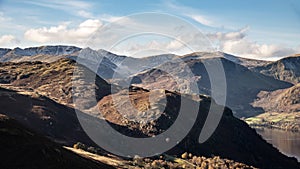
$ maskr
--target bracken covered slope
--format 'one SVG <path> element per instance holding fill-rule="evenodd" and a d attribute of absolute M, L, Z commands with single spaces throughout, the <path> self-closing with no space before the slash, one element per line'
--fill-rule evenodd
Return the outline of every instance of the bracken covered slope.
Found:
<path fill-rule="evenodd" d="M 97 90 L 97 97 L 101 98 L 109 93 L 110 93 L 110 85 L 105 81 L 97 76 L 94 75 L 94 73 L 87 68 L 79 64 L 72 60 L 68 59 L 60 59 L 56 61 L 51 63 L 35 62 L 26 62 L 14 63 L 8 62 L 4 63 L 0 63 L 0 84 L 4 84 L 8 87 L 22 89 L 27 91 L 36 92 L 44 96 L 46 96 L 60 103 L 72 106 L 73 100 L 71 92 L 74 86 L 74 81 L 84 83 L 80 86 L 85 86 L 85 89 L 81 89 L 86 92 L 86 94 L 94 88 L 98 89 Z M 89 75 L 93 75 L 96 77 L 94 84 L 86 81 L 85 82 L 84 77 Z M 73 74 L 76 68 L 77 73 Z"/>

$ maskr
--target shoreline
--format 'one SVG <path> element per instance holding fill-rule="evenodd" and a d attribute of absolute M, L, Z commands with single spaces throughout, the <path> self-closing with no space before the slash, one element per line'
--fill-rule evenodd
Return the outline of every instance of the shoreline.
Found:
<path fill-rule="evenodd" d="M 241 120 L 244 120 L 250 127 L 255 128 L 259 128 L 263 127 L 264 128 L 274 129 L 284 130 L 282 131 L 300 132 L 300 112 L 288 113 L 267 112 L 266 112 L 257 116 L 244 119 Z"/>
<path fill-rule="evenodd" d="M 261 124 L 248 124 L 250 127 L 257 130 L 257 129 L 259 130 L 270 129 L 275 130 L 286 131 L 296 133 L 300 133 L 300 130 L 298 129 L 293 129 L 285 128 L 278 126 L 273 125 Z"/>

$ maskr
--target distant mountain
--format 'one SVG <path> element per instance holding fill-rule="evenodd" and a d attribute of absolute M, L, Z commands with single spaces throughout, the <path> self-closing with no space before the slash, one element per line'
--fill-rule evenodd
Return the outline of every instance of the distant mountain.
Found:
<path fill-rule="evenodd" d="M 258 93 L 263 90 L 268 91 L 272 91 L 293 86 L 292 84 L 278 80 L 268 76 L 252 71 L 245 67 L 222 57 L 203 57 L 203 55 L 198 57 L 202 59 L 192 59 L 190 58 L 183 62 L 168 63 L 162 64 L 155 68 L 135 75 L 133 77 L 132 84 L 149 89 L 161 89 L 161 88 L 173 91 L 175 90 L 190 94 L 189 83 L 197 83 L 199 88 L 199 93 L 211 95 L 211 86 L 209 76 L 204 64 L 213 66 L 217 61 L 218 58 L 222 62 L 225 73 L 227 88 L 227 101 L 226 105 L 232 109 L 237 117 L 247 117 L 263 113 L 263 109 L 252 107 L 250 103 L 254 101 Z M 189 77 L 189 73 L 186 69 L 186 65 L 191 69 L 193 76 Z M 172 76 L 179 77 L 181 78 L 177 83 Z M 122 85 L 122 81 L 117 82 Z M 168 70 L 168 72 L 164 72 L 163 70 Z M 218 97 L 214 99 L 218 101 Z M 225 83 L 224 81 L 219 83 Z"/>
<path fill-rule="evenodd" d="M 143 58 L 135 58 L 127 56 L 117 55 L 108 51 L 102 49 L 96 50 L 98 51 L 88 48 L 81 49 L 77 47 L 71 46 L 63 46 L 59 45 L 57 46 L 48 46 L 34 47 L 22 49 L 20 48 L 10 49 L 0 48 L 0 62 L 15 62 L 34 61 L 38 61 L 51 63 L 60 59 L 65 58 L 76 60 L 79 55 L 80 57 L 80 61 L 84 64 L 89 67 L 95 67 L 96 71 L 96 63 L 100 63 L 99 69 L 97 72 L 101 77 L 106 79 L 110 79 L 114 76 L 116 78 L 122 78 L 139 72 L 140 71 L 154 67 L 166 62 L 172 60 L 175 55 L 171 54 L 159 55 L 155 56 L 151 56 Z"/>
<path fill-rule="evenodd" d="M 43 61 L 48 62 L 56 60 L 62 57 L 70 57 L 75 54 L 81 50 L 82 49 L 74 46 L 62 46 L 58 45 L 60 46 L 50 46 L 32 47 L 23 49 L 19 48 L 9 49 L 0 49 L 0 62 L 6 62 L 11 61 L 15 62 L 26 61 Z"/>
<path fill-rule="evenodd" d="M 284 58 L 280 60 L 267 64 L 263 66 L 257 66 L 253 68 L 253 70 L 261 73 L 266 75 L 274 77 L 274 78 L 289 82 L 293 83 L 295 84 L 300 82 L 300 54 L 296 55 Z"/>
<path fill-rule="evenodd" d="M 46 62 L 50 63 L 62 58 L 69 58 L 75 60 L 80 55 L 81 58 L 85 58 L 89 59 L 93 58 L 96 59 L 88 63 L 91 67 L 96 66 L 92 64 L 98 63 L 101 58 L 101 66 L 102 70 L 98 70 L 98 74 L 105 79 L 109 79 L 113 76 L 116 78 L 123 78 L 127 76 L 132 75 L 141 71 L 153 68 L 164 63 L 169 62 L 175 59 L 181 59 L 186 61 L 192 59 L 201 59 L 218 57 L 222 57 L 235 63 L 245 66 L 249 68 L 265 65 L 271 62 L 259 60 L 247 59 L 243 58 L 220 52 L 206 53 L 208 52 L 198 52 L 189 54 L 182 56 L 177 56 L 173 54 L 164 54 L 140 58 L 135 58 L 128 56 L 117 55 L 108 51 L 101 49 L 97 50 L 93 50 L 89 48 L 82 49 L 74 46 L 66 46 L 59 45 L 55 46 L 47 46 L 24 48 L 26 49 L 16 48 L 12 49 L 0 48 L 0 62 L 14 62 L 33 61 L 37 61 Z M 107 73 L 103 73 L 103 69 L 109 69 Z M 107 68 L 102 68 L 104 64 Z"/>
<path fill-rule="evenodd" d="M 135 58 L 128 56 L 122 56 L 114 54 L 104 50 L 98 50 L 98 54 L 99 53 L 107 58 L 112 62 L 117 65 L 117 69 L 115 69 L 115 70 L 117 74 L 114 78 L 123 78 L 132 75 L 141 71 L 149 69 L 170 61 L 177 57 L 174 56 L 176 55 L 170 54 L 166 54 L 151 56 L 140 58 Z"/>
<path fill-rule="evenodd" d="M 265 65 L 272 62 L 268 61 L 262 60 L 249 59 L 240 57 L 225 53 L 221 52 L 196 52 L 190 54 L 184 55 L 179 58 L 182 58 L 184 60 L 197 59 L 201 59 L 218 58 L 222 58 L 226 59 L 235 63 L 246 67 L 249 68 Z"/>
<path fill-rule="evenodd" d="M 64 148 L 60 145 L 51 141 L 43 136 L 33 131 L 28 129 L 16 121 L 4 115 L 0 114 L 0 154 L 1 158 L 0 169 L 10 169 L 14 168 L 31 169 L 35 168 L 54 169 L 60 168 L 71 169 L 84 169 L 88 168 L 93 169 L 106 169 L 113 168 L 111 166 L 82 157 Z"/>

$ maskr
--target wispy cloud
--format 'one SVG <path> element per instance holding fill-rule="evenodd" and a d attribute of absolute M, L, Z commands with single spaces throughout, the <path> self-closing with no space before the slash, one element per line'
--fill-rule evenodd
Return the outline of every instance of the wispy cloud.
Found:
<path fill-rule="evenodd" d="M 226 33 L 222 32 L 212 33 L 207 34 L 208 37 L 213 40 L 225 41 L 232 40 L 239 40 L 245 38 L 247 35 L 247 31 L 251 28 L 248 26 L 246 27 L 245 27 L 237 31 L 228 32 Z"/>
<path fill-rule="evenodd" d="M 86 11 L 90 10 L 93 6 L 93 4 L 89 2 L 85 1 L 77 0 L 50 0 L 52 1 L 44 0 L 34 0 L 32 1 L 24 1 L 24 3 L 26 3 L 42 7 L 49 8 L 57 10 L 59 10 L 67 12 L 71 14 L 86 18 L 92 17 L 92 13 Z"/>
<path fill-rule="evenodd" d="M 104 21 L 109 22 L 109 23 L 114 22 L 122 18 L 122 20 L 123 20 L 127 19 L 128 21 L 127 17 L 115 16 L 113 15 L 103 14 L 97 17 Z"/>
<path fill-rule="evenodd" d="M 80 10 L 79 12 L 78 10 L 78 15 L 85 18 L 94 18 L 93 14 L 84 10 Z"/>
<path fill-rule="evenodd" d="M 187 16 L 200 23 L 201 24 L 208 26 L 214 27 L 216 25 L 213 23 L 214 22 L 210 20 L 206 17 L 202 15 L 196 14 L 190 14 L 190 15 L 188 14 Z"/>
<path fill-rule="evenodd" d="M 3 22 L 11 21 L 12 18 L 11 18 L 7 16 L 4 16 L 6 15 L 2 12 L 0 12 L 0 23 L 3 24 L 1 23 L 5 24 Z"/>
<path fill-rule="evenodd" d="M 6 15 L 4 12 L 0 12 L 0 26 L 1 32 L 5 34 L 4 31 L 6 32 L 10 32 L 7 34 L 11 34 L 11 30 L 18 31 L 22 31 L 26 29 L 26 26 L 22 25 L 19 23 L 15 23 L 15 22 L 14 18 L 11 17 Z"/>
<path fill-rule="evenodd" d="M 197 22 L 203 25 L 211 27 L 217 27 L 217 25 L 213 20 L 211 16 L 207 16 L 200 13 L 199 10 L 194 8 L 185 6 L 181 4 L 177 4 L 173 1 L 165 1 L 164 4 L 168 9 L 176 11 L 176 13 L 177 13 L 183 16 L 188 17 Z"/>
<path fill-rule="evenodd" d="M 87 9 L 93 6 L 92 5 L 92 4 L 85 2 L 87 1 L 71 0 L 67 0 L 63 1 L 59 0 L 52 0 L 50 1 L 46 0 L 42 0 L 36 1 L 38 0 L 34 0 L 32 1 L 24 1 L 27 3 L 39 6 L 51 8 L 56 9 L 62 9 L 69 10 L 65 8 L 67 7 L 70 8 L 83 9 Z"/>

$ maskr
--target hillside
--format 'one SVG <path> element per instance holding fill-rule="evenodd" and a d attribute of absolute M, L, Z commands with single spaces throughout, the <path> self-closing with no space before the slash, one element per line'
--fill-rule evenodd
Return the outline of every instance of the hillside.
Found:
<path fill-rule="evenodd" d="M 267 92 L 261 91 L 256 100 L 253 104 L 256 107 L 261 107 L 267 112 L 283 112 L 287 113 L 298 112 L 300 111 L 300 99 L 299 95 L 300 91 L 300 83 L 299 83 L 289 88 L 277 90 L 272 92 Z"/>
<path fill-rule="evenodd" d="M 10 169 L 14 168 L 31 169 L 39 169 L 37 168 L 52 169 L 62 168 L 69 169 L 105 169 L 114 168 L 110 166 L 81 156 L 80 156 L 73 152 L 68 150 L 36 133 L 28 129 L 14 120 L 0 113 L 0 154 L 1 158 L 0 167 L 2 169 Z"/>
<path fill-rule="evenodd" d="M 187 136 L 178 145 L 167 152 L 170 155 L 177 155 L 186 151 L 198 156 L 208 156 L 215 155 L 241 162 L 261 168 L 286 168 L 288 164 L 292 168 L 299 168 L 298 163 L 291 164 L 288 159 L 264 140 L 252 129 L 244 122 L 232 116 L 231 110 L 226 108 L 219 124 L 215 132 L 205 143 L 201 144 L 197 141 L 208 114 L 210 104 L 217 106 L 210 98 L 201 96 L 200 99 L 200 105 L 198 115 L 195 124 Z M 189 105 L 193 105 L 196 101 L 187 98 L 176 93 L 162 90 L 156 91 L 150 91 L 135 87 L 130 88 L 130 101 L 139 112 L 134 112 L 127 108 L 127 103 L 123 101 L 126 96 L 126 92 L 121 91 L 111 96 L 105 96 L 99 103 L 100 112 L 109 122 L 130 128 L 131 132 L 121 130 L 115 127 L 115 129 L 124 134 L 129 136 L 142 137 L 150 137 L 164 132 L 173 124 L 177 117 L 181 101 Z M 156 100 L 154 105 L 149 104 L 148 95 L 154 96 Z M 161 109 L 164 98 L 164 93 L 166 96 L 166 109 Z M 193 119 L 185 119 L 187 124 L 193 123 Z M 183 129 L 177 128 L 176 132 L 181 132 Z M 157 113 L 163 110 L 159 116 Z M 112 97 L 114 97 L 115 102 L 112 101 Z M 118 104 L 123 105 L 121 107 L 116 104 Z M 283 165 L 285 160 L 287 163 Z M 150 119 L 150 121 L 145 121 Z"/>
<path fill-rule="evenodd" d="M 74 61 L 69 59 L 60 59 L 51 63 L 35 62 L 27 62 L 11 63 L 13 62 L 0 63 L 0 84 L 4 85 L 13 89 L 21 90 L 20 89 L 31 92 L 36 92 L 44 96 L 46 96 L 60 103 L 72 106 L 73 103 L 71 89 L 72 91 L 72 80 L 76 79 L 77 82 L 81 81 L 87 85 L 83 85 L 88 93 L 93 87 L 97 88 L 97 96 L 101 98 L 109 93 L 110 93 L 111 86 L 105 81 L 97 76 L 95 84 L 89 83 L 84 81 L 85 75 L 93 75 L 94 73 L 90 70 L 84 66 L 78 64 Z M 74 74 L 75 68 L 78 73 L 76 75 Z"/>
<path fill-rule="evenodd" d="M 219 125 L 212 137 L 205 143 L 199 145 L 198 138 L 201 130 L 205 121 L 211 101 L 209 97 L 201 97 L 200 110 L 194 126 L 185 139 L 166 153 L 175 157 L 186 151 L 198 156 L 210 157 L 215 155 L 258 167 L 263 168 L 267 168 L 271 166 L 276 166 L 283 169 L 285 165 L 291 168 L 297 168 L 298 165 L 296 161 L 283 155 L 260 137 L 255 131 L 247 126 L 247 124 L 232 116 L 232 112 L 226 108 Z M 13 87 L 20 91 L 14 91 L 1 88 L 0 99 L 2 100 L 0 113 L 5 114 L 15 119 L 32 130 L 51 139 L 64 145 L 72 145 L 79 141 L 89 145 L 96 146 L 83 131 L 77 119 L 74 109 L 60 104 L 34 91 L 23 90 L 23 88 Z M 177 112 L 180 100 L 184 100 L 191 105 L 195 104 L 198 100 L 191 100 L 177 93 L 161 90 L 151 94 L 156 100 L 157 105 L 147 106 L 149 91 L 139 88 L 132 87 L 130 97 L 134 102 L 137 110 L 142 111 L 150 108 L 149 115 L 154 115 L 152 120 L 149 123 L 133 121 L 128 117 L 137 115 L 129 109 L 121 113 L 128 113 L 128 116 L 120 116 L 112 104 L 109 94 L 100 99 L 99 104 L 100 111 L 113 128 L 126 135 L 133 137 L 149 137 L 163 132 L 171 126 L 177 117 Z M 159 113 L 161 101 L 163 94 L 167 94 L 167 106 L 162 115 L 152 113 Z M 122 105 L 123 100 L 122 97 L 124 90 L 113 94 L 116 95 L 117 103 Z M 91 122 L 101 120 L 85 114 L 82 115 Z M 146 115 L 139 114 L 140 119 L 150 120 Z M 7 86 L 3 84 L 3 87 L 11 88 L 12 85 Z M 189 121 L 194 119 L 185 119 Z M 190 125 L 194 122 L 188 122 Z M 53 62 L 58 64 L 61 62 Z M 51 93 L 50 88 L 48 92 Z"/>
<path fill-rule="evenodd" d="M 246 119 L 247 123 L 253 126 L 257 127 L 271 127 L 285 130 L 300 131 L 300 99 L 299 95 L 300 91 L 300 83 L 296 84 L 296 85 L 286 89 L 277 90 L 272 92 L 263 91 L 258 94 L 258 98 L 253 102 L 253 107 L 259 107 L 264 109 L 265 113 L 251 118 Z"/>
<path fill-rule="evenodd" d="M 221 166 L 224 168 L 229 168 L 227 166 L 245 168 L 254 168 L 241 163 L 226 159 L 223 159 L 219 157 L 210 158 L 193 156 L 186 157 L 182 154 L 182 158 L 164 155 L 163 158 L 145 158 L 123 159 L 114 156 L 101 154 L 101 155 L 85 151 L 80 149 L 76 149 L 68 147 L 64 147 L 52 141 L 33 131 L 28 129 L 14 120 L 5 115 L 0 114 L 0 146 L 1 150 L 0 154 L 2 161 L 0 165 L 2 169 L 20 168 L 25 169 L 39 168 L 50 169 L 62 168 L 69 169 L 98 169 L 121 168 L 142 168 L 146 167 L 157 168 L 163 166 L 169 168 L 181 168 L 201 166 L 208 166 L 212 167 Z"/>
<path fill-rule="evenodd" d="M 1 108 L 0 113 L 8 116 L 16 120 L 30 129 L 40 134 L 50 138 L 55 141 L 61 143 L 65 145 L 72 145 L 78 141 L 89 144 L 93 144 L 93 143 L 83 130 L 77 118 L 75 110 L 66 106 L 60 104 L 44 96 L 38 94 L 34 92 L 19 92 L 2 88 L 0 88 L 0 106 Z"/>
<path fill-rule="evenodd" d="M 295 84 L 300 82 L 300 54 L 288 57 L 282 59 L 268 64 L 263 66 L 258 66 L 254 68 L 253 69 L 253 70 L 269 76 L 271 76 L 277 79 L 279 79 L 285 81 L 290 82 Z"/>
<path fill-rule="evenodd" d="M 189 83 L 197 83 L 199 89 L 199 93 L 209 95 L 211 94 L 211 86 L 209 77 L 205 65 L 210 65 L 212 66 L 217 65 L 217 58 L 209 58 L 204 59 L 190 59 L 185 62 L 166 63 L 161 65 L 156 68 L 142 72 L 133 76 L 132 84 L 148 89 L 165 89 L 173 91 L 179 91 L 190 94 Z M 224 69 L 227 88 L 227 101 L 226 106 L 232 109 L 237 117 L 248 117 L 263 113 L 262 109 L 253 107 L 250 105 L 255 99 L 258 93 L 263 90 L 268 91 L 272 91 L 293 86 L 292 84 L 278 80 L 268 76 L 255 72 L 254 72 L 243 66 L 235 63 L 224 58 L 220 58 Z M 193 77 L 190 76 L 187 70 L 187 65 L 193 73 Z M 177 83 L 172 77 L 181 77 Z M 123 81 L 117 81 L 118 84 L 122 85 Z M 218 97 L 214 99 L 218 101 Z M 164 71 L 166 69 L 168 73 Z"/>
<path fill-rule="evenodd" d="M 197 58 L 186 58 L 185 62 L 163 62 L 173 55 L 165 56 L 152 56 L 139 63 L 146 63 L 154 61 L 150 58 L 155 58 L 160 60 L 152 64 L 164 63 L 153 69 L 144 71 L 133 76 L 132 87 L 122 89 L 123 79 L 113 79 L 122 86 L 112 85 L 86 67 L 85 64 L 91 64 L 100 57 L 104 59 L 97 72 L 99 74 L 103 73 L 109 78 L 112 73 L 118 64 L 122 64 L 122 57 L 110 54 L 103 58 L 105 51 L 94 51 L 90 49 L 82 49 L 81 53 L 90 58 L 80 64 L 71 59 L 63 58 L 47 63 L 37 61 L 15 62 L 8 62 L 0 63 L 0 113 L 15 119 L 20 123 L 31 130 L 60 144 L 71 146 L 75 143 L 81 142 L 90 146 L 96 146 L 94 142 L 86 135 L 78 121 L 74 108 L 73 99 L 80 99 L 85 113 L 79 113 L 88 123 L 97 122 L 108 122 L 114 129 L 127 136 L 140 138 L 151 137 L 164 133 L 172 126 L 178 117 L 178 112 L 181 107 L 181 100 L 191 106 L 201 103 L 195 119 L 188 118 L 184 119 L 192 128 L 184 139 L 165 154 L 173 157 L 178 156 L 185 152 L 191 153 L 197 157 L 213 158 L 218 155 L 223 159 L 230 159 L 251 166 L 262 168 L 300 168 L 295 159 L 286 157 L 264 140 L 244 122 L 233 116 L 244 117 L 253 116 L 267 111 L 268 105 L 262 102 L 278 102 L 278 109 L 284 110 L 289 109 L 293 112 L 298 109 L 299 97 L 298 85 L 293 88 L 291 83 L 284 82 L 251 70 L 233 61 L 234 57 L 225 56 L 220 58 L 203 57 Z M 224 67 L 227 85 L 227 106 L 222 115 L 221 120 L 215 132 L 206 142 L 199 144 L 198 139 L 208 116 L 208 111 L 211 105 L 222 108 L 224 107 L 217 104 L 218 98 L 212 99 L 208 96 L 202 95 L 198 98 L 191 94 L 188 86 L 189 82 L 197 82 L 201 94 L 211 95 L 211 84 L 204 63 L 213 65 L 219 58 Z M 179 83 L 175 81 L 170 74 L 184 77 Z M 96 94 L 97 106 L 87 98 Z M 190 78 L 186 69 L 186 64 L 196 77 Z M 83 91 L 80 96 L 71 92 L 77 90 Z M 180 128 L 176 128 L 175 132 L 182 133 L 184 125 Z M 95 80 L 87 81 L 85 77 L 95 77 Z M 255 104 L 251 104 L 258 96 L 262 96 Z M 191 111 L 185 111 L 186 118 L 190 115 Z M 91 111 L 94 106 L 100 111 Z M 98 131 L 108 132 L 100 127 Z M 265 94 L 273 91 L 278 92 L 274 94 Z M 282 96 L 273 100 L 273 96 Z M 106 152 L 100 149 L 104 156 Z M 74 81 L 80 85 L 74 85 Z M 78 71 L 74 75 L 74 70 Z"/>
<path fill-rule="evenodd" d="M 82 156 L 93 160 L 98 161 L 109 164 L 117 168 L 130 168 L 139 169 L 150 168 L 148 169 L 155 168 L 181 169 L 190 168 L 219 168 L 228 169 L 232 168 L 249 169 L 255 169 L 255 167 L 246 165 L 242 163 L 236 162 L 232 160 L 226 159 L 216 156 L 209 158 L 202 156 L 196 156 L 186 152 L 179 157 L 167 155 L 165 154 L 158 157 L 146 158 L 136 157 L 131 159 L 123 160 L 125 159 L 116 158 L 109 156 L 104 156 L 93 153 L 81 149 L 69 148 L 68 149 Z"/>

